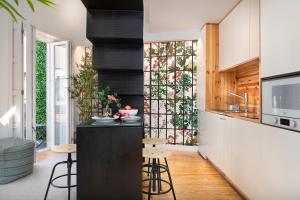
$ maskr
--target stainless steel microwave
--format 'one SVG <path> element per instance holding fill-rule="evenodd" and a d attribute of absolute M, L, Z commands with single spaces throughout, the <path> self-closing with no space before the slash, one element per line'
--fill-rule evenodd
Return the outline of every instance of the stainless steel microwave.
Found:
<path fill-rule="evenodd" d="M 300 131 L 300 75 L 294 76 L 278 78 L 266 80 L 262 80 L 262 123 L 268 124 L 292 130 Z"/>

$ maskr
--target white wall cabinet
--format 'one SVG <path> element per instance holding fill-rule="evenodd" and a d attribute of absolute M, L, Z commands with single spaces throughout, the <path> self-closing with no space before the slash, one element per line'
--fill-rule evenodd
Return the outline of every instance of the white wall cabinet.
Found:
<path fill-rule="evenodd" d="M 266 77 L 288 73 L 300 71 L 300 58 L 299 54 L 300 50 L 300 29 L 299 25 L 300 21 L 300 14 L 299 10 L 300 6 L 300 0 L 288 0 L 290 1 L 282 0 L 261 0 L 261 76 Z"/>
<path fill-rule="evenodd" d="M 253 59 L 259 57 L 259 0 L 242 0 L 237 6 L 219 25 L 219 70 L 225 70 L 229 68 L 242 63 Z"/>
<path fill-rule="evenodd" d="M 300 167 L 300 134 L 298 133 L 238 119 L 231 118 L 212 113 L 202 112 L 200 120 L 202 120 L 200 136 L 201 136 L 201 144 L 200 152 L 206 152 L 207 158 L 224 173 L 233 183 L 237 187 L 251 200 L 275 200 L 286 199 L 293 200 L 300 199 L 300 175 L 299 171 Z"/>
<path fill-rule="evenodd" d="M 260 0 L 251 0 L 250 3 L 250 36 L 250 42 L 249 46 L 250 50 L 250 56 L 249 58 L 250 60 L 256 58 L 260 56 Z"/>

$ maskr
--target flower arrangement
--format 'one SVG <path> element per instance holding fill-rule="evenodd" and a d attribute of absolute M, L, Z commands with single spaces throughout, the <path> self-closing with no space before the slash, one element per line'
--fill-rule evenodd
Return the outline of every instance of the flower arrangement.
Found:
<path fill-rule="evenodd" d="M 116 97 L 118 96 L 117 93 L 111 93 L 110 88 L 111 87 L 107 86 L 105 88 L 98 93 L 98 97 L 100 101 L 102 108 L 106 108 L 112 106 L 110 105 L 115 104 L 119 109 L 121 106 L 121 102 L 120 104 L 121 99 Z"/>

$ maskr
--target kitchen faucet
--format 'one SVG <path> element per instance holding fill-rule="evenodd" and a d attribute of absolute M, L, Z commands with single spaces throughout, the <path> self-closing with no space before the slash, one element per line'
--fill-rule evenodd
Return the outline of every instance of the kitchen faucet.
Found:
<path fill-rule="evenodd" d="M 241 96 L 236 94 L 232 92 L 228 92 L 230 95 L 243 99 L 245 103 L 245 109 L 244 107 L 245 113 L 248 113 L 248 95 L 246 91 L 244 94 L 244 96 Z"/>

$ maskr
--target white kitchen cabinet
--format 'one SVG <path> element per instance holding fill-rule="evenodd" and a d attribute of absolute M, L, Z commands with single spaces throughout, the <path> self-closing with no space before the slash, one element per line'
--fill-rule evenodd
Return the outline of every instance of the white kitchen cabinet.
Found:
<path fill-rule="evenodd" d="M 216 114 L 206 112 L 205 115 L 205 135 L 203 139 L 205 140 L 206 146 L 205 144 L 206 152 L 206 156 L 213 162 L 215 162 L 216 161 L 218 157 L 217 148 L 217 141 L 218 141 L 216 129 L 217 119 L 217 115 L 214 115 Z"/>
<path fill-rule="evenodd" d="M 293 200 L 300 199 L 300 154 L 300 133 L 295 132 L 243 120 L 227 117 L 213 113 L 205 112 L 201 112 L 200 117 L 202 124 L 200 123 L 201 146 L 200 151 L 204 151 L 209 160 L 225 174 L 237 188 L 245 194 L 249 199 L 258 200 L 280 200 L 284 199 Z"/>
<path fill-rule="evenodd" d="M 299 10 L 300 6 L 300 0 L 288 0 L 290 1 L 282 0 L 261 0 L 261 76 L 266 77 L 288 73 L 300 71 L 300 58 L 299 54 L 300 50 L 300 14 Z"/>
<path fill-rule="evenodd" d="M 217 158 L 215 164 L 227 177 L 231 177 L 231 143 L 232 135 L 231 122 L 232 118 L 218 115 L 216 115 L 217 118 L 215 127 L 217 135 L 217 148 L 216 146 L 217 152 Z"/>
<path fill-rule="evenodd" d="M 255 123 L 237 119 L 232 119 L 231 124 L 232 122 L 231 159 L 231 167 L 232 175 L 230 178 L 235 185 L 250 199 L 258 199 L 261 193 L 260 189 L 264 187 L 261 182 L 262 172 L 260 168 L 261 159 L 260 155 L 261 151 L 261 137 L 260 125 Z"/>
<path fill-rule="evenodd" d="M 261 140 L 260 154 L 261 158 L 258 164 L 261 169 L 262 174 L 259 179 L 259 183 L 262 189 L 262 194 L 259 199 L 264 200 L 281 200 L 285 199 L 290 200 L 300 200 L 300 154 L 300 133 L 295 132 L 281 129 L 264 125 L 260 125 L 259 133 Z"/>
<path fill-rule="evenodd" d="M 249 55 L 250 54 L 249 60 L 256 58 L 258 58 L 260 54 L 260 0 L 251 0 L 250 3 L 250 39 L 249 43 L 250 49 Z"/>
<path fill-rule="evenodd" d="M 231 118 L 212 113 L 206 112 L 200 112 L 200 145 L 199 150 L 201 154 L 206 156 L 209 160 L 213 162 L 215 166 L 219 168 L 226 176 L 230 176 L 231 172 L 230 167 L 230 162 L 231 146 L 230 148 L 231 137 L 230 122 Z"/>
<path fill-rule="evenodd" d="M 199 135 L 199 143 L 198 150 L 201 155 L 206 158 L 207 156 L 207 146 L 206 146 L 208 143 L 206 125 L 207 116 L 206 118 L 206 112 L 204 111 L 199 110 L 198 119 L 199 129 L 198 127 Z"/>
<path fill-rule="evenodd" d="M 219 25 L 219 70 L 225 70 L 232 67 L 259 57 L 259 0 L 242 0 L 232 11 Z"/>

